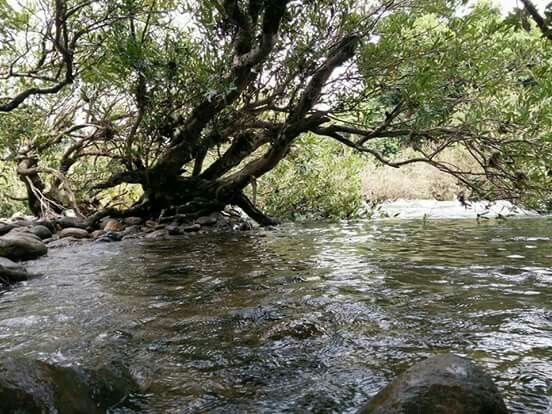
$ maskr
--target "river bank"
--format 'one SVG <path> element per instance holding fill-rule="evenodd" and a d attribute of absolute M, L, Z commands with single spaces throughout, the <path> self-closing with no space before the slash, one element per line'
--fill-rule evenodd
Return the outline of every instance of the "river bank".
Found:
<path fill-rule="evenodd" d="M 107 216 L 97 221 L 71 216 L 59 217 L 48 220 L 16 215 L 9 219 L 0 220 L 0 287 L 23 281 L 33 276 L 26 271 L 25 267 L 17 262 L 36 259 L 47 254 L 49 249 L 65 247 L 88 242 L 109 243 L 135 239 L 163 239 L 173 236 L 190 236 L 196 234 L 207 234 L 217 232 L 230 232 L 251 230 L 254 225 L 241 211 L 229 208 L 221 212 L 191 220 L 180 216 L 161 217 L 157 220 L 145 220 L 139 217 L 127 217 L 123 219 L 112 218 Z"/>

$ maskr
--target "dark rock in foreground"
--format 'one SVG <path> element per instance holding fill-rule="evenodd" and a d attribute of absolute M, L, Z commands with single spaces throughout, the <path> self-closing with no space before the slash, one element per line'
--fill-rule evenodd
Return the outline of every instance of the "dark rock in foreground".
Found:
<path fill-rule="evenodd" d="M 467 359 L 451 354 L 445 354 L 433 357 L 414 365 L 376 395 L 359 413 L 364 414 L 418 414 L 422 413 L 441 414 L 504 414 L 508 413 L 503 400 L 496 386 L 489 375 Z"/>
<path fill-rule="evenodd" d="M 29 275 L 24 267 L 4 257 L 0 257 L 0 285 L 3 284 L 7 285 L 27 280 Z"/>
<path fill-rule="evenodd" d="M 93 370 L 88 370 L 78 367 L 64 367 L 52 365 L 45 362 L 11 358 L 4 358 L 0 363 L 0 412 L 4 414 L 14 413 L 105 413 L 110 409 L 129 406 L 129 399 L 133 393 L 139 392 L 139 388 L 126 369 L 115 366 L 108 366 Z"/>
<path fill-rule="evenodd" d="M 47 246 L 33 234 L 17 233 L 10 233 L 0 237 L 0 257 L 5 257 L 11 260 L 17 261 L 24 260 L 30 260 L 35 259 L 44 255 L 47 253 Z"/>

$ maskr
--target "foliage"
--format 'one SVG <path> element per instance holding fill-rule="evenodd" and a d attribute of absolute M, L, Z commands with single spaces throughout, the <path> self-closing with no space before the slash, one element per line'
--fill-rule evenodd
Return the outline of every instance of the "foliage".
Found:
<path fill-rule="evenodd" d="M 547 190 L 552 184 L 551 174 L 552 160 L 546 154 L 550 154 L 550 95 L 552 77 L 550 71 L 551 48 L 536 31 L 515 30 L 509 19 L 504 19 L 497 10 L 484 3 L 478 3 L 469 14 L 458 16 L 445 16 L 434 14 L 414 15 L 410 13 L 396 13 L 381 23 L 379 42 L 367 44 L 362 52 L 360 67 L 372 89 L 379 88 L 382 92 L 358 115 L 362 122 L 369 122 L 392 105 L 401 111 L 392 121 L 399 127 L 404 127 L 410 132 L 396 138 L 381 138 L 373 140 L 371 146 L 383 155 L 396 153 L 397 148 L 410 148 L 420 158 L 442 170 L 451 173 L 474 191 L 473 197 L 490 199 L 507 198 L 536 207 L 544 206 L 550 196 Z M 463 148 L 479 167 L 466 171 L 436 160 L 440 152 L 453 145 Z M 387 61 L 382 71 L 381 61 Z"/>
<path fill-rule="evenodd" d="M 261 223 L 271 223 L 248 199 L 244 191 L 255 181 L 259 182 L 260 205 L 271 213 L 290 216 L 345 217 L 353 215 L 359 204 L 359 157 L 350 151 L 372 156 L 378 163 L 394 167 L 420 162 L 436 167 L 472 189 L 472 198 L 505 199 L 542 208 L 552 201 L 551 45 L 534 26 L 520 25 L 483 1 L 468 9 L 465 1 L 444 0 L 304 1 L 299 0 L 171 1 L 132 0 L 83 3 L 75 0 L 31 1 L 25 7 L 0 0 L 0 40 L 26 39 L 19 42 L 0 42 L 0 150 L 3 160 L 14 163 L 25 182 L 30 207 L 36 215 L 74 207 L 88 213 L 125 194 L 138 198 L 135 208 L 142 214 L 156 216 L 163 210 L 193 215 L 220 209 L 235 202 Z M 440 154 L 455 147 L 472 158 L 468 168 L 444 161 Z"/>
<path fill-rule="evenodd" d="M 361 172 L 366 162 L 361 156 L 331 140 L 309 134 L 302 137 L 291 150 L 290 154 L 273 170 L 258 182 L 258 199 L 260 206 L 270 214 L 278 217 L 296 219 L 294 220 L 325 218 L 337 219 L 350 218 L 358 214 L 362 204 L 361 189 Z"/>
<path fill-rule="evenodd" d="M 8 217 L 18 212 L 27 212 L 27 208 L 24 202 L 20 201 L 18 198 L 24 197 L 24 193 L 21 182 L 20 182 L 15 173 L 13 164 L 9 163 L 0 163 L 0 188 L 2 189 L 0 192 L 0 218 L 4 217 Z"/>

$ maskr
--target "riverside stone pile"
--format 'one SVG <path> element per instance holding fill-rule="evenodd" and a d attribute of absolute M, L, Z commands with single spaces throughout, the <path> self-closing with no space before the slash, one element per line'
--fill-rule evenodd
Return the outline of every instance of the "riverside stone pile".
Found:
<path fill-rule="evenodd" d="M 31 276 L 19 262 L 36 259 L 46 254 L 49 248 L 58 248 L 86 242 L 106 243 L 117 242 L 130 239 L 144 239 L 149 240 L 173 237 L 189 237 L 194 234 L 202 234 L 223 231 L 244 231 L 252 228 L 252 223 L 245 218 L 243 214 L 235 210 L 230 209 L 225 211 L 198 218 L 194 220 L 189 220 L 182 216 L 162 217 L 158 220 L 144 220 L 139 217 L 116 218 L 106 217 L 95 223 L 76 217 L 64 216 L 48 220 L 17 216 L 4 220 L 0 220 L 0 285 L 7 285 L 26 280 Z"/>

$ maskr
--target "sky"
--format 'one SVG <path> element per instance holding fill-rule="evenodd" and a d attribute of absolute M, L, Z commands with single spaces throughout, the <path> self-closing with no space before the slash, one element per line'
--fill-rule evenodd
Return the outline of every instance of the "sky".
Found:
<path fill-rule="evenodd" d="M 518 7 L 522 7 L 521 1 L 517 0 L 493 0 L 506 12 L 507 12 L 513 8 Z M 545 9 L 543 8 L 552 0 L 533 0 L 533 2 L 541 11 Z"/>

